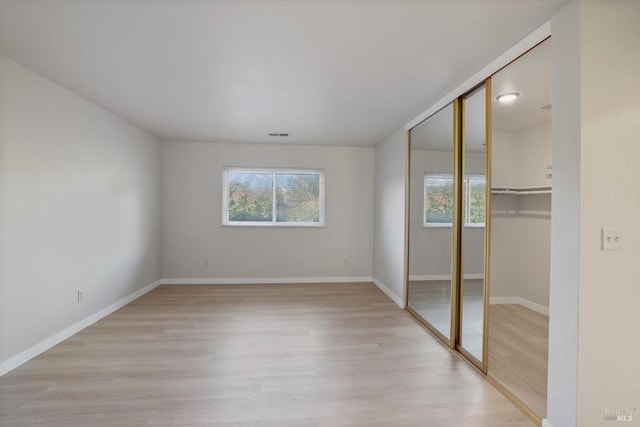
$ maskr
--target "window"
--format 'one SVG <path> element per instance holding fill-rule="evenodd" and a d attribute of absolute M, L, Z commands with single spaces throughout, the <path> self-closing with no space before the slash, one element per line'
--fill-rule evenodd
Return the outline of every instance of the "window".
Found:
<path fill-rule="evenodd" d="M 454 199 L 453 176 L 441 174 L 425 174 L 424 183 L 424 227 L 451 227 L 453 222 Z M 486 193 L 484 176 L 468 175 L 463 182 L 464 198 L 463 196 L 465 227 L 483 227 L 485 222 L 485 203 Z"/>
<path fill-rule="evenodd" d="M 425 175 L 424 190 L 424 198 L 425 202 L 424 211 L 424 226 L 451 226 L 453 222 L 454 196 L 453 195 L 453 179 L 451 176 L 439 175 Z"/>
<path fill-rule="evenodd" d="M 485 224 L 485 218 L 486 206 L 485 202 L 486 198 L 485 178 L 481 176 L 468 176 L 465 180 L 465 215 L 465 226 L 474 226 L 483 227 Z"/>
<path fill-rule="evenodd" d="M 324 226 L 324 173 L 319 170 L 282 169 L 262 168 L 225 168 L 223 180 L 223 225 L 256 226 Z"/>

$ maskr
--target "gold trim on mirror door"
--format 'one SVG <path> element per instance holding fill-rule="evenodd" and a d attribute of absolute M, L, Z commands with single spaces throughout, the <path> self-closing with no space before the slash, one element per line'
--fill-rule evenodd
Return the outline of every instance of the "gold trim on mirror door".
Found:
<path fill-rule="evenodd" d="M 532 421 L 539 427 L 542 425 L 542 417 L 534 412 L 534 411 L 521 400 L 507 387 L 489 373 L 485 377 L 490 384 L 491 384 L 501 393 L 508 399 L 519 409 Z"/>
<path fill-rule="evenodd" d="M 453 215 L 452 236 L 451 269 L 452 273 L 451 282 L 451 319 L 449 339 L 449 344 L 450 348 L 455 349 L 458 337 L 459 324 L 458 319 L 459 296 L 458 289 L 458 285 L 460 278 L 459 260 L 460 236 L 460 230 L 459 223 L 461 216 L 460 208 L 461 204 L 459 199 L 460 193 L 460 162 L 461 154 L 459 145 L 460 131 L 460 100 L 456 98 L 453 102 L 453 162 L 454 192 L 454 208 Z"/>
<path fill-rule="evenodd" d="M 453 348 L 453 343 L 451 331 L 448 338 L 443 333 L 433 326 L 423 317 L 409 305 L 409 276 L 410 254 L 410 214 L 411 172 L 411 138 L 412 128 L 406 132 L 406 151 L 405 156 L 406 160 L 405 169 L 405 239 L 404 276 L 404 308 L 436 338 L 443 342 L 444 345 Z"/>
<path fill-rule="evenodd" d="M 518 406 L 532 420 L 540 426 L 541 418 L 503 385 L 489 374 L 489 319 L 491 276 L 490 266 L 491 262 L 491 200 L 492 164 L 492 80 L 489 76 L 486 80 L 452 101 L 454 126 L 453 147 L 454 175 L 454 203 L 452 241 L 451 311 L 450 336 L 446 337 L 409 306 L 409 243 L 411 138 L 411 130 L 407 131 L 405 189 L 405 226 L 404 303 L 408 312 L 434 336 L 454 350 L 460 356 L 480 372 L 500 391 Z M 484 85 L 485 89 L 486 140 L 485 161 L 485 230 L 484 253 L 483 320 L 482 361 L 478 359 L 463 347 L 462 336 L 464 278 L 464 248 L 463 187 L 462 183 L 465 176 L 465 99 Z"/>
<path fill-rule="evenodd" d="M 486 92 L 485 80 L 464 94 L 459 98 L 460 106 L 460 115 L 459 113 L 460 126 L 459 130 L 460 134 L 460 159 L 459 161 L 460 173 L 456 176 L 459 181 L 460 189 L 460 193 L 456 199 L 460 205 L 458 209 L 459 219 L 458 227 L 460 231 L 458 259 L 458 267 L 456 272 L 458 276 L 458 325 L 456 333 L 456 342 L 455 349 L 461 353 L 468 361 L 484 374 L 486 374 L 486 358 L 484 352 L 486 345 L 486 339 L 485 332 L 486 328 L 487 310 L 486 289 L 483 276 L 483 303 L 484 309 L 482 331 L 483 329 L 482 356 L 481 360 L 464 348 L 463 334 L 464 306 L 464 291 L 465 287 L 464 274 L 465 240 L 465 230 L 464 225 L 465 219 L 463 214 L 464 198 L 464 192 L 463 183 L 466 176 L 466 99 L 484 87 Z M 485 235 L 485 250 L 486 248 L 486 233 Z M 485 263 L 487 258 L 482 258 Z M 486 257 L 485 253 L 482 257 Z"/>
<path fill-rule="evenodd" d="M 450 347 L 449 343 L 449 339 L 440 331 L 433 326 L 424 318 L 420 314 L 414 310 L 409 306 L 407 306 L 406 309 L 424 328 L 436 338 L 441 341 L 444 346 Z"/>
<path fill-rule="evenodd" d="M 466 137 L 465 132 L 465 117 L 466 113 L 465 100 L 465 94 L 459 98 L 459 113 L 458 118 L 459 122 L 459 126 L 458 130 L 459 134 L 458 145 L 459 157 L 457 165 L 458 169 L 456 176 L 457 189 L 456 196 L 456 201 L 457 205 L 456 210 L 457 218 L 458 246 L 456 276 L 457 274 L 457 308 L 456 349 L 460 350 L 464 344 L 462 338 L 463 330 L 464 286 L 464 242 L 465 238 L 464 231 L 464 223 L 465 219 L 463 214 L 464 198 L 463 192 L 464 188 L 463 183 L 465 171 L 465 162 L 466 158 L 465 151 L 465 142 Z"/>
<path fill-rule="evenodd" d="M 456 349 L 470 364 L 482 374 L 486 374 L 482 371 L 482 362 L 476 358 L 473 354 L 468 351 L 462 346 L 458 346 Z"/>
<path fill-rule="evenodd" d="M 485 179 L 485 231 L 484 264 L 484 283 L 483 296 L 484 300 L 483 341 L 482 370 L 485 375 L 488 371 L 489 339 L 489 324 L 490 274 L 491 220 L 491 179 L 492 157 L 492 81 L 490 76 L 485 82 L 486 105 L 485 109 L 486 121 L 486 141 L 485 154 L 486 158 Z"/>
<path fill-rule="evenodd" d="M 412 130 L 408 130 L 406 133 L 406 148 L 405 157 L 406 161 L 405 166 L 405 211 L 404 222 L 405 220 L 404 229 L 405 240 L 404 248 L 405 252 L 404 261 L 404 296 L 403 300 L 405 309 L 409 307 L 409 255 L 409 234 L 410 228 L 409 224 L 410 218 L 410 179 L 411 145 L 411 134 Z"/>
<path fill-rule="evenodd" d="M 410 254 L 411 212 L 411 158 L 412 134 L 413 130 L 449 106 L 447 105 L 407 131 L 405 177 L 405 223 L 404 232 L 405 236 L 404 247 L 404 304 L 407 311 L 436 338 L 449 348 L 455 349 L 456 337 L 453 327 L 457 326 L 456 312 L 452 309 L 456 306 L 457 289 L 456 274 L 457 257 L 455 247 L 452 251 L 451 296 L 452 311 L 451 316 L 451 329 L 448 336 L 434 326 L 419 313 L 410 306 L 410 284 L 409 277 L 411 258 Z M 453 110 L 453 153 L 454 169 L 453 173 L 454 181 L 454 195 L 457 190 L 455 189 L 459 182 L 457 175 L 459 168 L 458 163 L 460 155 L 458 147 L 459 129 L 459 115 L 458 110 L 459 100 L 455 99 L 451 103 Z M 459 236 L 457 232 L 456 221 L 459 216 L 456 210 L 460 204 L 454 200 L 452 236 L 454 246 L 459 243 Z"/>
<path fill-rule="evenodd" d="M 482 373 L 486 374 L 488 365 L 488 278 L 490 227 L 490 201 L 491 109 L 491 90 L 489 78 L 452 102 L 453 110 L 453 149 L 454 203 L 452 237 L 451 315 L 450 324 L 450 332 L 448 337 L 434 327 L 422 316 L 409 306 L 410 298 L 409 267 L 411 262 L 410 255 L 410 226 L 411 160 L 412 128 L 406 132 L 405 196 L 404 289 L 404 305 L 409 313 L 430 332 L 448 346 L 458 352 Z M 464 205 L 465 153 L 466 142 L 465 127 L 465 101 L 467 97 L 484 87 L 486 94 L 486 171 L 485 175 L 486 189 L 484 261 L 483 305 L 484 309 L 482 331 L 483 329 L 481 361 L 464 348 L 463 338 L 464 286 L 464 253 L 465 241 L 463 209 Z"/>

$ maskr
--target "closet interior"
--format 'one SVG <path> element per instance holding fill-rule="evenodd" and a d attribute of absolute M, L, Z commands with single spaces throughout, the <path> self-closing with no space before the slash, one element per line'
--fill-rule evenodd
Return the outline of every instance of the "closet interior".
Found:
<path fill-rule="evenodd" d="M 491 219 L 491 248 L 490 265 L 491 277 L 489 319 L 489 352 L 488 375 L 538 418 L 545 418 L 546 412 L 550 257 L 552 172 L 551 143 L 551 40 L 548 39 L 492 76 L 493 91 L 492 108 L 492 154 Z M 500 94 L 512 94 L 511 102 L 500 102 Z"/>

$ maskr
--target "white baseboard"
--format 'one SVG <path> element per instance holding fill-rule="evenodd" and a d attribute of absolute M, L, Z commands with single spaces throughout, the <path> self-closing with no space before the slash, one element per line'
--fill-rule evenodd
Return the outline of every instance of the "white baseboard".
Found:
<path fill-rule="evenodd" d="M 432 275 L 410 275 L 409 278 L 410 281 L 435 281 L 450 280 L 452 276 L 445 274 L 440 275 L 436 275 L 430 274 Z M 463 277 L 468 280 L 472 280 L 483 279 L 484 275 L 481 273 L 477 274 L 467 274 Z"/>
<path fill-rule="evenodd" d="M 542 422 L 542 427 L 553 427 L 553 426 L 547 419 L 543 419 Z"/>
<path fill-rule="evenodd" d="M 449 280 L 451 279 L 451 275 L 441 274 L 443 275 L 410 275 L 409 277 L 409 281 L 434 281 Z"/>
<path fill-rule="evenodd" d="M 345 276 L 343 277 L 310 277 L 288 278 L 168 278 L 162 280 L 162 284 L 167 284 L 178 285 L 183 284 L 187 285 L 192 284 L 204 284 L 208 285 L 227 284 L 231 285 L 236 284 L 279 284 L 312 283 L 338 283 L 361 282 L 373 282 L 372 276 Z"/>
<path fill-rule="evenodd" d="M 537 312 L 546 316 L 549 316 L 549 308 L 532 302 L 523 298 L 519 297 L 490 297 L 490 304 L 518 304 Z"/>
<path fill-rule="evenodd" d="M 372 282 L 382 291 L 394 302 L 401 308 L 404 309 L 405 305 L 403 299 L 398 296 L 385 285 L 380 281 L 373 277 Z"/>
<path fill-rule="evenodd" d="M 491 297 L 490 300 L 490 304 L 520 304 L 521 299 L 523 298 L 515 297 Z"/>
<path fill-rule="evenodd" d="M 89 316 L 61 331 L 7 360 L 0 363 L 0 377 L 32 359 L 42 353 L 77 333 L 136 299 L 154 289 L 162 283 L 162 279 L 155 282 L 125 297 L 103 309 Z"/>

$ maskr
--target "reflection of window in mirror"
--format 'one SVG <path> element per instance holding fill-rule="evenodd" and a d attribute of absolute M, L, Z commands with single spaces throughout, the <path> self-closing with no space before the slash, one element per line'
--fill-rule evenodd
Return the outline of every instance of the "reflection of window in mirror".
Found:
<path fill-rule="evenodd" d="M 452 175 L 436 174 L 425 174 L 424 181 L 424 220 L 423 227 L 451 227 L 453 222 L 454 197 L 453 192 L 453 179 Z"/>
<path fill-rule="evenodd" d="M 468 201 L 465 205 L 465 226 L 469 226 L 484 227 L 485 223 L 486 203 L 485 204 L 486 196 L 485 176 L 481 176 L 467 175 L 465 182 L 466 193 L 464 199 Z"/>
<path fill-rule="evenodd" d="M 454 206 L 453 187 L 453 175 L 427 173 L 424 177 L 424 202 L 423 227 L 452 227 Z M 486 210 L 485 197 L 485 177 L 481 175 L 467 175 L 463 181 L 464 195 L 464 209 L 465 227 L 484 227 Z"/>

